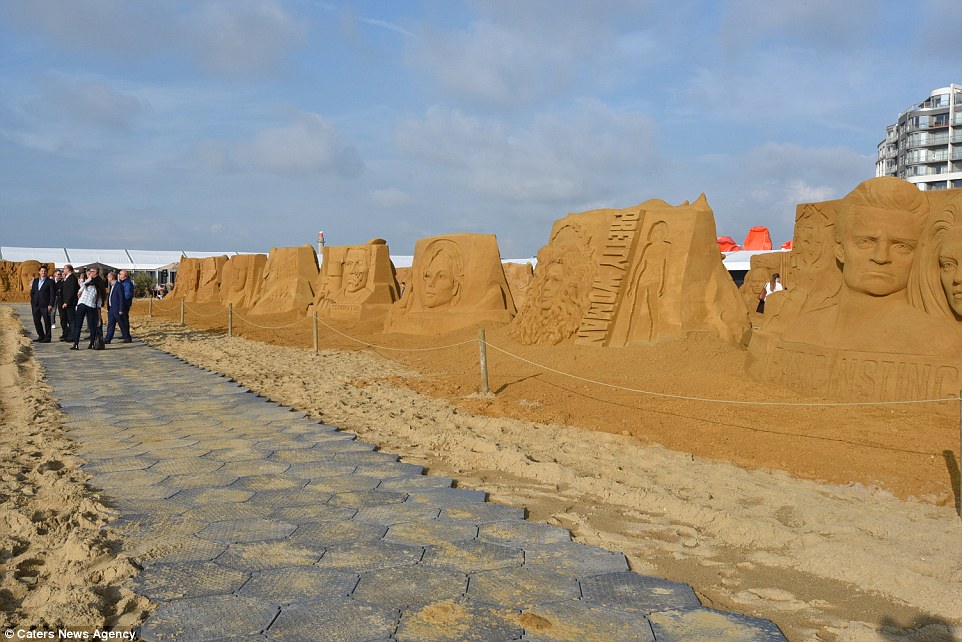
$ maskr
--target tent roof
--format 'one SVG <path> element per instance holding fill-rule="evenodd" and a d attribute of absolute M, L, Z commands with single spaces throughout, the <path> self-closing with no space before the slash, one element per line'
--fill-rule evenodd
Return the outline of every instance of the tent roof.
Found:
<path fill-rule="evenodd" d="M 53 263 L 58 267 L 68 262 L 66 256 L 64 248 L 36 248 L 14 247 L 0 247 L 0 259 L 9 261 L 20 262 L 31 260 L 36 260 L 42 263 Z"/>
<path fill-rule="evenodd" d="M 746 271 L 750 269 L 750 260 L 753 255 L 770 253 L 775 252 L 787 251 L 788 250 L 775 249 L 771 250 L 746 250 L 724 253 L 723 263 L 727 270 L 732 271 Z"/>

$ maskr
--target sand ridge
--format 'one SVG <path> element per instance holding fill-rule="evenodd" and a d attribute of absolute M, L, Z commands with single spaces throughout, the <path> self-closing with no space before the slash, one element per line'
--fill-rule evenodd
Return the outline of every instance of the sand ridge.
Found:
<path fill-rule="evenodd" d="M 138 323 L 137 332 L 148 341 L 198 365 L 224 373 L 279 402 L 302 409 L 439 474 L 452 475 L 463 485 L 487 490 L 495 501 L 528 507 L 533 518 L 570 527 L 579 541 L 626 552 L 636 570 L 692 583 L 705 603 L 773 619 L 792 639 L 851 640 L 943 640 L 959 634 L 962 621 L 962 561 L 957 553 L 962 527 L 948 500 L 939 505 L 900 497 L 862 484 L 834 484 L 797 478 L 782 471 L 760 468 L 750 469 L 650 444 L 638 437 L 543 422 L 471 413 L 464 407 L 482 402 L 440 396 L 439 371 L 424 373 L 417 360 L 400 361 L 361 351 L 323 350 L 316 356 L 309 350 L 271 345 L 172 325 L 155 319 L 151 324 Z M 434 397 L 416 391 L 433 387 Z M 639 414 L 637 423 L 644 428 L 646 415 Z"/>
<path fill-rule="evenodd" d="M 64 432 L 63 417 L 42 378 L 42 369 L 33 356 L 30 339 L 25 336 L 21 322 L 10 306 L 0 306 L 0 491 L 0 627 L 9 628 L 54 630 L 60 627 L 89 630 L 110 627 L 129 628 L 143 620 L 148 603 L 124 585 L 125 580 L 137 574 L 138 569 L 122 549 L 121 542 L 108 526 L 112 515 L 95 492 L 85 485 L 88 476 L 78 468 L 83 462 L 74 453 L 75 447 Z"/>

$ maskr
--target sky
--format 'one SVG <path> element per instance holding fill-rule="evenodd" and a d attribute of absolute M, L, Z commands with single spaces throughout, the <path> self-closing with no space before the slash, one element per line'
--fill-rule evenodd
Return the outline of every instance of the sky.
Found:
<path fill-rule="evenodd" d="M 877 146 L 900 112 L 950 83 L 962 83 L 962 3 L 957 0 L 646 0 L 624 1 L 584 0 L 0 0 L 0 246 L 254 251 L 315 242 L 320 229 L 334 246 L 385 238 L 395 255 L 412 254 L 416 239 L 447 233 L 495 233 L 504 258 L 532 257 L 547 241 L 552 222 L 570 212 L 629 207 L 655 197 L 676 205 L 705 193 L 719 233 L 742 241 L 752 225 L 768 226 L 777 245 L 791 238 L 796 203 L 839 198 L 875 173 Z"/>

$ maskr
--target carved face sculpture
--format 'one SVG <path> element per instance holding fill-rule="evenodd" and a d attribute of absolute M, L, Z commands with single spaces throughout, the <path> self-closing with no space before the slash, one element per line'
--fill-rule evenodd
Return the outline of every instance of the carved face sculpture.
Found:
<path fill-rule="evenodd" d="M 367 252 L 362 249 L 356 248 L 351 248 L 347 253 L 343 265 L 343 269 L 345 276 L 345 290 L 349 293 L 354 293 L 364 288 L 367 282 L 369 270 L 369 262 Z"/>
<path fill-rule="evenodd" d="M 440 308 L 450 305 L 460 288 L 459 275 L 456 270 L 456 261 L 450 250 L 446 248 L 441 250 L 432 258 L 423 274 L 424 286 L 424 303 L 427 308 Z"/>
<path fill-rule="evenodd" d="M 940 280 L 949 306 L 957 316 L 962 317 L 962 226 L 956 224 L 948 231 L 942 242 L 939 257 Z"/>
<path fill-rule="evenodd" d="M 850 214 L 851 218 L 842 232 L 841 240 L 836 246 L 836 256 L 843 265 L 842 276 L 848 289 L 874 296 L 886 296 L 905 290 L 914 254 L 921 233 L 917 221 L 901 212 L 876 208 L 860 208 L 857 212 Z"/>
<path fill-rule="evenodd" d="M 541 298 L 539 303 L 542 310 L 550 309 L 557 298 L 563 292 L 565 276 L 564 268 L 560 262 L 555 262 L 550 265 L 546 271 L 544 283 L 541 289 Z"/>

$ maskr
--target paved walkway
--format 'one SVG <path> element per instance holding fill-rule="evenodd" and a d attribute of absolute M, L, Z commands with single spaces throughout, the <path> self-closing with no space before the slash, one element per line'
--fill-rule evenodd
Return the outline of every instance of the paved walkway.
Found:
<path fill-rule="evenodd" d="M 99 351 L 70 351 L 66 343 L 34 344 L 35 352 L 67 417 L 67 426 L 96 488 L 101 488 L 121 515 L 115 526 L 144 567 L 134 589 L 160 606 L 140 631 L 146 640 L 580 640 L 784 640 L 772 622 L 702 608 L 690 586 L 629 572 L 624 555 L 574 543 L 565 529 L 526 521 L 522 510 L 485 502 L 484 492 L 452 488 L 452 479 L 433 476 L 345 433 L 261 397 L 226 379 L 135 341 Z M 33 337 L 27 307 L 17 306 L 21 318 Z"/>

